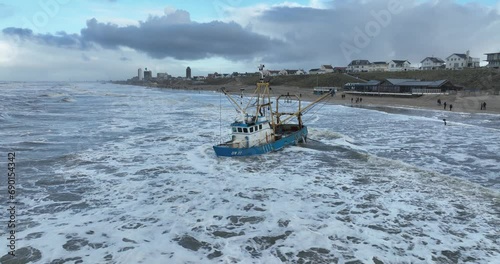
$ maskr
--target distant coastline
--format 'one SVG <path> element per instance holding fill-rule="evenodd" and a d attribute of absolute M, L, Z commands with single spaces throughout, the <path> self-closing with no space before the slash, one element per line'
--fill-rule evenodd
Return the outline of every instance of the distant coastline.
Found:
<path fill-rule="evenodd" d="M 495 95 L 490 91 L 480 91 L 473 93 L 466 91 L 459 91 L 454 94 L 441 94 L 423 95 L 419 97 L 405 98 L 395 97 L 373 96 L 351 94 L 347 91 L 340 90 L 335 96 L 328 100 L 328 103 L 332 104 L 359 107 L 396 107 L 415 108 L 433 110 L 450 111 L 449 105 L 452 104 L 452 112 L 479 113 L 500 114 L 500 95 Z M 227 85 L 210 85 L 206 84 L 194 85 L 185 83 L 181 85 L 166 86 L 156 85 L 148 83 L 140 83 L 112 82 L 117 84 L 142 86 L 147 87 L 175 89 L 191 91 L 219 91 L 221 87 L 225 87 L 231 93 L 239 94 L 243 88 L 246 93 L 251 93 L 256 86 L 250 85 L 232 83 Z M 313 87 L 305 88 L 290 86 L 278 85 L 272 87 L 272 94 L 277 95 L 290 93 L 291 94 L 301 95 L 302 99 L 306 101 L 312 101 L 320 96 L 313 94 Z M 481 110 L 481 104 L 486 102 L 486 110 Z M 355 103 L 356 98 L 363 98 L 362 102 Z M 439 98 L 443 104 L 439 105 L 437 102 Z M 444 108 L 444 101 L 447 105 L 446 110 Z M 343 93 L 346 97 L 341 99 Z M 353 97 L 353 103 L 350 102 Z"/>
<path fill-rule="evenodd" d="M 274 76 L 269 79 L 274 94 L 284 94 L 288 93 L 302 95 L 304 100 L 311 101 L 318 97 L 313 92 L 313 87 L 339 87 L 339 93 L 331 99 L 329 103 L 351 106 L 350 98 L 354 98 L 352 106 L 387 106 L 417 108 L 449 111 L 449 104 L 453 106 L 452 111 L 470 113 L 485 113 L 500 114 L 500 69 L 479 68 L 481 69 L 411 71 L 405 72 L 369 72 L 352 74 L 332 73 L 313 75 L 302 75 Z M 455 85 L 462 88 L 449 94 L 431 94 L 413 98 L 384 97 L 350 94 L 342 89 L 346 83 L 361 82 L 365 80 L 382 80 L 391 78 L 429 80 L 448 80 Z M 206 79 L 200 82 L 187 79 L 175 78 L 158 82 L 141 81 L 137 82 L 125 81 L 117 81 L 113 83 L 119 84 L 176 89 L 202 91 L 218 91 L 222 86 L 233 93 L 240 93 L 241 89 L 251 91 L 259 79 L 259 75 L 250 75 L 245 77 L 237 76 L 226 78 Z M 355 104 L 356 97 L 363 97 L 362 103 Z M 486 111 L 480 108 L 486 102 Z M 340 98 L 342 93 L 346 95 L 345 99 Z M 447 102 L 447 110 L 444 109 L 444 102 Z M 439 98 L 443 105 L 437 104 Z"/>

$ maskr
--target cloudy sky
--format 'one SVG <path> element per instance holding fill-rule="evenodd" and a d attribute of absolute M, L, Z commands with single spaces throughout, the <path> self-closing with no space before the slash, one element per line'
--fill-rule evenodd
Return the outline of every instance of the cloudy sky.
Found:
<path fill-rule="evenodd" d="M 167 72 L 173 76 L 184 75 L 186 66 L 191 66 L 194 75 L 204 75 L 215 72 L 256 71 L 258 64 L 263 63 L 270 69 L 312 69 L 324 64 L 344 66 L 354 59 L 367 59 L 371 61 L 408 60 L 415 66 L 428 55 L 445 58 L 453 53 L 464 53 L 469 49 L 472 56 L 485 59 L 484 52 L 500 52 L 500 0 L 490 0 L 279 0 L 264 1 L 256 0 L 147 0 L 143 1 L 121 0 L 0 0 L 0 80 L 20 81 L 25 80 L 110 80 L 127 79 L 137 74 L 137 69 L 147 67 L 154 72 Z"/>

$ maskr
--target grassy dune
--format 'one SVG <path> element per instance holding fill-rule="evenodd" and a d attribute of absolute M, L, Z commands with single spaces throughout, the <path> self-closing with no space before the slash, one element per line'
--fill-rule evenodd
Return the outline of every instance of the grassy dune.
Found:
<path fill-rule="evenodd" d="M 351 82 L 364 82 L 361 80 L 384 80 L 390 78 L 415 79 L 428 80 L 428 81 L 446 79 L 450 81 L 455 85 L 463 87 L 466 89 L 491 90 L 500 91 L 500 70 L 484 69 L 465 69 L 467 70 L 453 71 L 446 70 L 426 71 L 390 72 L 376 72 L 352 74 L 352 76 L 338 73 L 334 73 L 318 75 L 304 75 L 278 76 L 270 77 L 270 84 L 276 86 L 287 86 L 305 88 L 309 88 L 317 86 L 332 86 L 341 87 L 345 84 Z M 248 77 L 239 77 L 232 79 L 222 79 L 206 80 L 205 83 L 209 85 L 254 85 L 258 80 L 259 76 L 252 76 Z"/>

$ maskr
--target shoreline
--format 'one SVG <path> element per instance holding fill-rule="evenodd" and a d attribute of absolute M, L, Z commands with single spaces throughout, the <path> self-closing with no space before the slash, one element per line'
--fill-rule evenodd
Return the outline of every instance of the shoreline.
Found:
<path fill-rule="evenodd" d="M 449 104 L 452 104 L 452 112 L 469 113 L 500 114 L 500 95 L 465 95 L 462 91 L 455 94 L 431 94 L 408 98 L 398 97 L 349 94 L 343 91 L 339 91 L 331 98 L 325 101 L 329 104 L 348 106 L 369 106 L 370 108 L 383 107 L 394 107 L 409 108 L 425 110 L 440 110 L 444 112 L 450 112 Z M 321 96 L 313 94 L 313 88 L 304 88 L 285 86 L 271 86 L 271 95 L 275 96 L 289 93 L 291 94 L 300 95 L 302 100 L 312 102 Z M 161 87 L 142 85 L 145 87 L 192 91 L 219 91 L 222 85 L 188 85 L 181 87 Z M 240 94 L 242 88 L 245 94 L 253 93 L 255 86 L 241 85 L 233 85 L 225 89 L 232 94 Z M 486 102 L 486 110 L 481 110 L 481 104 Z M 357 97 L 363 98 L 361 103 L 355 103 Z M 439 98 L 443 104 L 439 105 L 437 102 Z M 343 93 L 346 95 L 345 99 L 341 99 Z M 445 101 L 447 105 L 446 110 L 444 108 Z M 352 97 L 353 103 L 350 102 Z"/>
<path fill-rule="evenodd" d="M 466 96 L 459 92 L 456 94 L 435 94 L 423 95 L 418 97 L 404 98 L 398 97 L 361 95 L 355 94 L 349 94 L 339 90 L 333 97 L 326 100 L 328 104 L 351 106 L 388 107 L 397 107 L 418 109 L 427 110 L 440 110 L 444 112 L 450 112 L 449 104 L 452 104 L 452 112 L 471 113 L 500 114 L 500 95 L 488 95 Z M 313 95 L 313 88 L 305 88 L 282 86 L 272 86 L 271 95 L 293 94 L 300 95 L 302 100 L 307 101 L 313 101 L 320 97 L 319 95 Z M 187 90 L 210 91 L 218 91 L 221 86 L 199 85 L 192 85 L 180 89 Z M 242 86 L 233 86 L 226 89 L 229 93 L 235 93 L 239 94 L 241 89 L 245 89 L 245 93 L 251 93 L 256 88 L 253 86 Z M 486 110 L 481 110 L 481 104 L 486 102 Z M 361 103 L 355 103 L 357 97 L 363 98 Z M 341 99 L 343 93 L 346 95 L 346 99 Z M 437 102 L 439 98 L 443 104 L 439 105 Z M 445 101 L 447 105 L 446 110 L 444 108 Z M 353 97 L 353 103 L 349 102 Z"/>

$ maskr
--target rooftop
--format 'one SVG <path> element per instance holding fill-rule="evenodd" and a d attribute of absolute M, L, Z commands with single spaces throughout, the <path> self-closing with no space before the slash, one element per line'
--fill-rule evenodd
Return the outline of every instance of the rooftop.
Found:
<path fill-rule="evenodd" d="M 422 64 L 425 60 L 430 60 L 435 63 L 445 63 L 442 59 L 434 57 L 428 57 L 421 61 Z"/>
<path fill-rule="evenodd" d="M 396 63 L 397 64 L 404 64 L 405 62 L 409 62 L 407 63 L 412 64 L 407 60 L 391 60 L 391 61 Z"/>
<path fill-rule="evenodd" d="M 454 55 L 455 55 L 463 59 L 466 59 L 467 57 L 467 55 L 465 54 L 453 53 L 455 54 L 450 55 L 448 58 Z"/>
<path fill-rule="evenodd" d="M 448 80 L 425 81 L 423 81 L 416 79 L 387 79 L 386 81 L 393 85 L 398 86 L 411 86 L 415 87 L 416 86 L 429 87 L 433 87 L 437 88 L 440 87 L 448 82 Z"/>
<path fill-rule="evenodd" d="M 370 62 L 367 60 L 353 60 L 349 65 L 349 66 L 358 65 L 370 65 Z"/>

